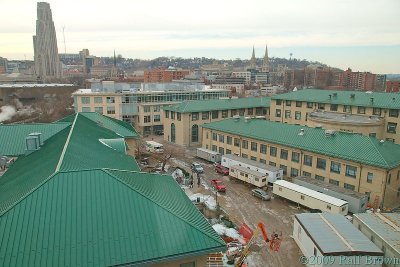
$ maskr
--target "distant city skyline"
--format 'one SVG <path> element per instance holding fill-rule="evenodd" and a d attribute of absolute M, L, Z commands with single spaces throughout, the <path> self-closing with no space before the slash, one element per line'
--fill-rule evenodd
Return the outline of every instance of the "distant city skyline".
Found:
<path fill-rule="evenodd" d="M 98 56 L 112 56 L 115 48 L 116 53 L 128 58 L 151 59 L 162 56 L 191 58 L 196 57 L 206 57 L 220 59 L 250 59 L 254 44 L 257 58 L 263 58 L 267 43 L 270 57 L 278 57 L 289 58 L 289 54 L 293 52 L 293 58 L 322 62 L 330 66 L 345 69 L 349 67 L 356 71 L 369 71 L 375 73 L 400 73 L 400 17 L 397 12 L 400 8 L 400 1 L 396 0 L 356 0 L 352 1 L 340 0 L 332 1 L 310 0 L 301 1 L 291 0 L 271 1 L 267 0 L 231 1 L 217 1 L 205 0 L 191 4 L 185 1 L 174 0 L 168 1 L 149 0 L 140 2 L 136 1 L 115 0 L 111 2 L 89 0 L 85 1 L 70 0 L 66 1 L 50 0 L 57 37 L 59 54 L 65 51 L 62 28 L 65 26 L 66 53 L 77 53 L 84 48 L 89 49 L 91 54 Z M 0 26 L 0 57 L 33 60 L 33 50 L 32 37 L 35 33 L 36 15 L 36 2 L 26 0 L 0 1 L 3 22 Z"/>

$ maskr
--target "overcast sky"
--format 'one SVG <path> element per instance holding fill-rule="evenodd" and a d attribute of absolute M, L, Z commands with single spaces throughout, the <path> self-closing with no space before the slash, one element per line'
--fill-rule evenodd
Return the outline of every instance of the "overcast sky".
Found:
<path fill-rule="evenodd" d="M 400 73 L 400 0 L 214 0 L 191 1 L 171 0 L 115 0 L 111 1 L 77 0 L 49 0 L 57 33 L 59 53 L 76 53 L 84 48 L 88 48 L 91 54 L 97 56 L 113 56 L 113 50 L 125 57 L 150 59 L 161 56 L 190 57 L 211 57 L 219 59 L 250 58 L 254 44 L 257 58 L 263 57 L 266 43 L 270 57 L 288 57 L 291 52 L 295 58 L 322 62 L 332 66 L 344 69 L 350 67 L 356 71 L 370 71 L 376 73 Z M 33 59 L 33 46 L 32 37 L 35 33 L 36 13 L 36 1 L 26 0 L 0 1 L 0 56 L 12 59 Z M 62 27 L 65 27 L 65 47 L 64 45 Z"/>

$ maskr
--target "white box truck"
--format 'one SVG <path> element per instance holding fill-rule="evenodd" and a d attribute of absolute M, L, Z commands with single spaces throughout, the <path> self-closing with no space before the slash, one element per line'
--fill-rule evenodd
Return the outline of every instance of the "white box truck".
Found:
<path fill-rule="evenodd" d="M 217 152 L 203 148 L 197 148 L 196 153 L 196 155 L 197 157 L 214 163 L 222 161 L 221 160 L 221 154 Z"/>
<path fill-rule="evenodd" d="M 283 170 L 279 168 L 261 163 L 256 161 L 251 160 L 244 158 L 231 154 L 227 154 L 222 156 L 221 161 L 221 165 L 225 167 L 230 169 L 233 166 L 239 166 L 247 168 L 249 170 L 260 172 L 261 174 L 266 175 L 268 179 L 267 182 L 270 183 L 274 183 L 274 182 L 283 178 Z"/>

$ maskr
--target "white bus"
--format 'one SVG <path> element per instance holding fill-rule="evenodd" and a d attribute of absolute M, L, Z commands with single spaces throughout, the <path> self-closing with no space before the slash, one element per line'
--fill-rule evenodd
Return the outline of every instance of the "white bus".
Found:
<path fill-rule="evenodd" d="M 337 214 L 347 215 L 348 211 L 348 202 L 319 192 L 284 180 L 277 180 L 273 185 L 273 192 L 274 194 L 309 208 L 312 209 L 330 213 Z"/>
<path fill-rule="evenodd" d="M 161 153 L 165 152 L 164 151 L 164 148 L 162 144 L 152 141 L 146 141 L 145 147 L 146 145 L 146 150 L 150 152 Z"/>

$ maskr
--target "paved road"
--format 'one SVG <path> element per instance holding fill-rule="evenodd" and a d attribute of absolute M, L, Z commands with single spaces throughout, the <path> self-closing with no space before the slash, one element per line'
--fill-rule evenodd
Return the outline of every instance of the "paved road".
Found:
<path fill-rule="evenodd" d="M 194 161 L 198 162 L 203 165 L 205 172 L 203 176 L 204 181 L 211 189 L 210 180 L 218 178 L 224 181 L 227 188 L 227 193 L 218 193 L 218 202 L 221 207 L 229 216 L 232 221 L 239 225 L 244 222 L 253 229 L 256 229 L 258 222 L 263 222 L 269 235 L 273 231 L 282 232 L 283 240 L 278 252 L 271 251 L 260 235 L 256 240 L 255 244 L 252 248 L 252 252 L 248 259 L 251 266 L 261 267 L 268 266 L 302 266 L 297 259 L 302 255 L 297 245 L 291 237 L 293 230 L 293 220 L 295 214 L 305 212 L 301 207 L 299 210 L 295 204 L 287 202 L 280 198 L 275 198 L 270 201 L 263 201 L 251 195 L 251 189 L 256 188 L 235 179 L 216 173 L 212 164 L 198 159 L 194 157 L 194 150 L 175 146 L 154 138 L 154 140 L 164 144 L 167 150 L 172 148 L 176 153 L 173 161 L 175 165 L 184 165 L 189 166 Z M 196 184 L 192 190 L 195 193 L 199 192 L 203 193 L 207 193 L 203 187 L 198 189 Z M 209 194 L 215 194 L 215 192 L 209 192 Z"/>

